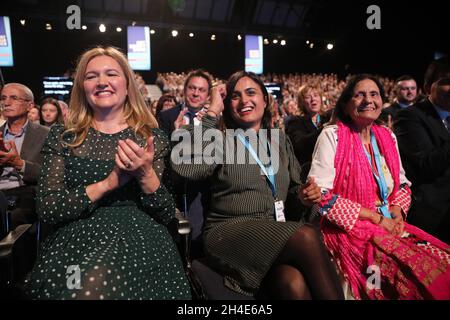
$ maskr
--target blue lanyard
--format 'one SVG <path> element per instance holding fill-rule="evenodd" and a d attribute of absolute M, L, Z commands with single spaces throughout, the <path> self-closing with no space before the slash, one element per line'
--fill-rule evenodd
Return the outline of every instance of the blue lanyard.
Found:
<path fill-rule="evenodd" d="M 273 195 L 274 199 L 277 199 L 276 185 L 275 176 L 273 173 L 273 168 L 271 164 L 268 167 L 264 166 L 255 151 L 251 145 L 248 140 L 247 140 L 240 134 L 237 136 L 255 160 L 267 178 Z"/>
<path fill-rule="evenodd" d="M 318 120 L 316 121 L 315 123 L 311 117 L 311 121 L 316 128 L 318 128 L 318 126 L 320 123 L 320 115 L 318 114 L 316 119 Z"/>
<path fill-rule="evenodd" d="M 388 196 L 388 189 L 383 172 L 381 166 L 381 157 L 375 136 L 371 132 L 371 142 L 374 153 L 375 161 L 378 173 L 378 174 L 372 169 L 372 171 L 379 188 L 382 202 L 382 204 L 379 209 L 385 218 L 391 218 L 391 215 L 388 209 L 388 204 L 387 200 Z M 369 163 L 372 168 L 372 163 L 370 155 L 364 147 L 363 147 L 369 162 Z"/>

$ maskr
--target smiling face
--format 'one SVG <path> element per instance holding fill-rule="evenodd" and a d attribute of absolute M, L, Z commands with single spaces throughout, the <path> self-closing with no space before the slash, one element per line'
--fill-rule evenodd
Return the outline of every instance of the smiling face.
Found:
<path fill-rule="evenodd" d="M 127 96 L 127 82 L 123 71 L 117 61 L 108 56 L 99 56 L 92 59 L 88 64 L 85 72 L 83 85 L 87 101 L 94 111 L 94 112 L 109 109 L 118 109 L 123 107 Z"/>
<path fill-rule="evenodd" d="M 194 109 L 198 109 L 203 107 L 207 100 L 209 96 L 209 86 L 207 80 L 202 77 L 192 77 L 187 84 L 184 90 L 185 100 L 186 104 Z"/>
<path fill-rule="evenodd" d="M 239 127 L 245 129 L 252 128 L 257 131 L 260 127 L 266 106 L 267 105 L 262 91 L 258 84 L 248 77 L 242 77 L 236 84 L 231 97 L 231 111 L 230 113 L 233 120 L 237 123 Z"/>
<path fill-rule="evenodd" d="M 351 117 L 352 122 L 358 126 L 366 126 L 372 124 L 379 116 L 381 112 L 383 103 L 379 88 L 375 82 L 369 79 L 365 79 L 358 82 L 354 88 L 352 97 L 347 104 L 345 108 L 345 113 Z"/>

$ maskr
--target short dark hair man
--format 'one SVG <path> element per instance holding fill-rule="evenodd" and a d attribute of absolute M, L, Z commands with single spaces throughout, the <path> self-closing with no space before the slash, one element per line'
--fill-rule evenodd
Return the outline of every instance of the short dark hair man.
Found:
<path fill-rule="evenodd" d="M 407 219 L 411 223 L 436 236 L 443 241 L 450 242 L 450 62 L 448 56 L 431 62 L 425 74 L 424 90 L 428 97 L 414 105 L 398 112 L 394 124 L 395 132 L 397 136 L 402 160 L 408 179 L 412 182 L 413 204 Z"/>
<path fill-rule="evenodd" d="M 395 98 L 392 104 L 388 107 L 383 109 L 381 116 L 388 123 L 392 123 L 398 111 L 399 111 L 412 105 L 416 102 L 417 94 L 417 84 L 415 80 L 412 76 L 408 75 L 404 75 L 396 79 L 395 84 L 394 90 L 395 94 Z"/>

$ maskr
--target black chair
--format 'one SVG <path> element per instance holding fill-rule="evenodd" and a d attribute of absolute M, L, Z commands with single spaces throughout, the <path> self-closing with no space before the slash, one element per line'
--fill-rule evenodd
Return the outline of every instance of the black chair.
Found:
<path fill-rule="evenodd" d="M 192 243 L 191 234 L 192 229 L 190 224 L 188 215 L 183 212 L 177 212 L 178 226 L 178 234 L 182 237 L 181 246 L 181 252 L 185 267 L 186 274 L 190 283 L 193 296 L 195 300 L 254 300 L 255 298 L 238 293 L 230 289 L 224 285 L 224 278 L 219 272 L 212 267 L 208 265 L 208 261 L 206 257 L 202 256 L 201 250 L 196 250 L 192 256 Z M 197 245 L 200 245 L 197 241 Z"/>
<path fill-rule="evenodd" d="M 0 192 L 0 278 L 0 299 L 19 299 L 24 298 L 22 287 L 23 281 L 26 275 L 31 269 L 36 259 L 38 252 L 41 234 L 41 224 L 39 220 L 32 224 L 23 224 L 19 225 L 14 229 L 11 228 L 11 210 L 14 204 L 6 198 L 4 194 Z"/>

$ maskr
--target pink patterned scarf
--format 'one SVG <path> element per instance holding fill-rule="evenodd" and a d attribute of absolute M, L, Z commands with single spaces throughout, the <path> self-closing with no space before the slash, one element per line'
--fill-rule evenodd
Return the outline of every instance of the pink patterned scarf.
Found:
<path fill-rule="evenodd" d="M 378 189 L 365 153 L 364 148 L 359 135 L 353 128 L 338 121 L 338 142 L 335 159 L 336 176 L 334 182 L 333 189 L 333 193 L 353 201 L 359 203 L 364 207 L 375 210 L 375 197 L 376 193 L 373 191 Z M 399 157 L 396 148 L 395 142 L 390 132 L 387 128 L 373 124 L 372 131 L 377 141 L 380 152 L 384 157 L 389 170 L 393 178 L 394 186 L 390 197 L 394 196 L 399 187 L 400 167 Z"/>
<path fill-rule="evenodd" d="M 321 226 L 325 244 L 331 252 L 349 284 L 353 294 L 356 299 L 366 298 L 379 299 L 398 297 L 409 299 L 423 298 L 448 299 L 450 276 L 450 271 L 446 262 L 429 256 L 412 244 L 395 236 L 391 236 L 382 228 L 367 221 L 358 220 L 348 233 L 335 226 L 324 217 L 321 222 Z M 376 196 L 378 188 L 358 133 L 353 128 L 338 122 L 338 143 L 334 162 L 336 173 L 332 193 L 361 204 L 363 207 L 375 210 Z M 381 153 L 384 157 L 394 182 L 394 187 L 388 199 L 390 202 L 399 188 L 400 172 L 400 162 L 394 139 L 388 129 L 374 124 L 372 130 Z M 392 292 L 373 290 L 367 291 L 366 283 L 367 279 L 366 268 L 373 264 L 385 266 L 384 274 Z M 434 246 L 434 250 L 440 249 L 448 253 L 448 246 L 417 228 L 405 223 L 405 230 L 419 238 L 427 241 Z M 407 269 L 410 278 L 401 278 L 400 265 Z M 436 279 L 430 282 L 429 274 L 434 274 Z"/>

